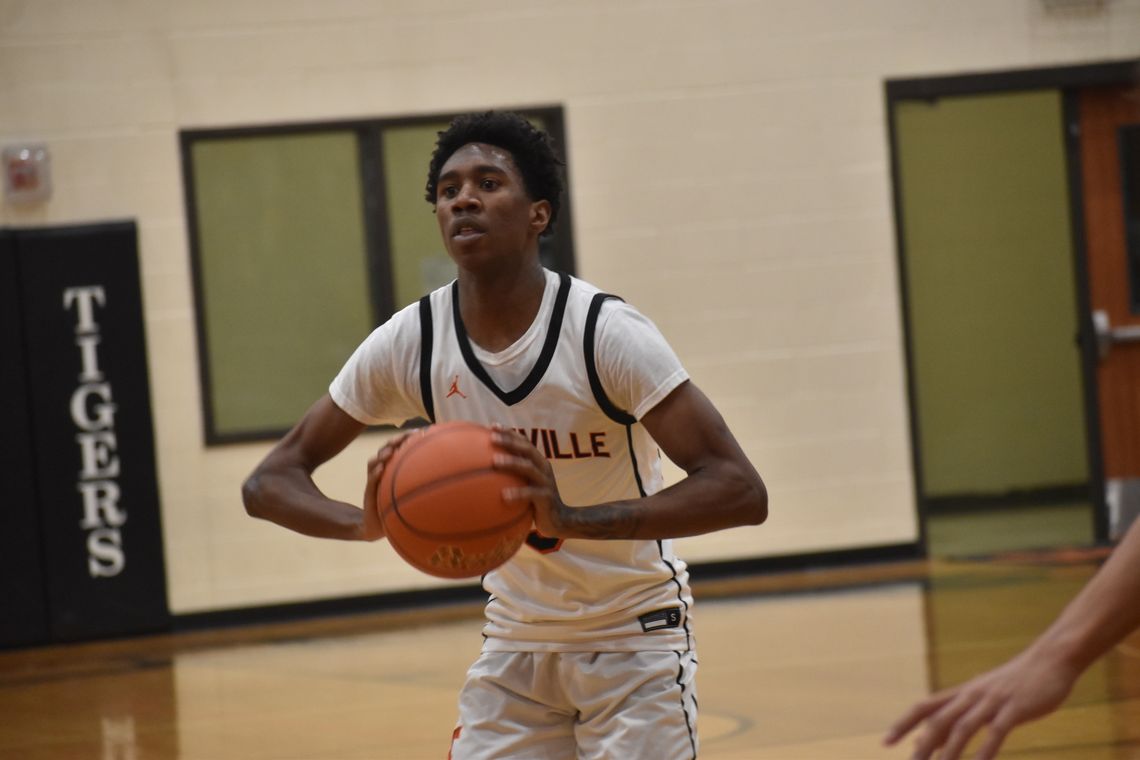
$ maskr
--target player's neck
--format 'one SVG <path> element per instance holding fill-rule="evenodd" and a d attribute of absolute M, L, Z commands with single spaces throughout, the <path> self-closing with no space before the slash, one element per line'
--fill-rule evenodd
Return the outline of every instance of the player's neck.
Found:
<path fill-rule="evenodd" d="M 536 259 L 532 265 L 517 270 L 477 273 L 460 271 L 459 281 L 460 315 L 470 340 L 487 351 L 496 352 L 507 348 L 520 338 L 532 324 L 540 308 L 546 284 L 545 271 Z"/>

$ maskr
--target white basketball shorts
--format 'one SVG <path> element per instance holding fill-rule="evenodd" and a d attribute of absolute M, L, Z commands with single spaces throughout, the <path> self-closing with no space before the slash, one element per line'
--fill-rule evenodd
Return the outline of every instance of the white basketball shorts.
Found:
<path fill-rule="evenodd" d="M 629 760 L 633 758 L 666 758 L 673 760 L 696 758 L 698 748 L 695 679 L 697 664 L 694 652 L 643 651 L 635 652 L 484 652 L 471 667 L 459 698 L 459 719 L 453 735 L 450 760 Z"/>

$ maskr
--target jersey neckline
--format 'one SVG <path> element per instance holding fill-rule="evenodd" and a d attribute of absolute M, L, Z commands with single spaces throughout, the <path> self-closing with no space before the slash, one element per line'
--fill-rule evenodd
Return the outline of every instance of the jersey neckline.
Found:
<path fill-rule="evenodd" d="M 506 405 L 513 405 L 525 399 L 538 384 L 549 366 L 557 346 L 572 279 L 564 273 L 559 273 L 559 286 L 551 313 L 543 346 L 537 361 L 521 384 L 513 390 L 505 391 L 496 384 L 476 355 L 460 315 L 458 280 L 452 284 L 452 314 L 455 333 L 463 359 L 473 374 Z M 512 351 L 512 346 L 499 353 Z"/>

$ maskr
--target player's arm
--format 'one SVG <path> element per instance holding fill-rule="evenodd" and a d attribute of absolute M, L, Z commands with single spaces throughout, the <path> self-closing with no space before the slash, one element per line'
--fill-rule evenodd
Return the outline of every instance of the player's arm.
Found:
<path fill-rule="evenodd" d="M 569 507 L 561 502 L 549 463 L 527 440 L 508 430 L 497 431 L 496 442 L 505 451 L 496 461 L 496 466 L 521 474 L 529 485 L 509 490 L 508 499 L 533 502 L 536 509 L 536 526 L 542 534 L 564 538 L 622 539 L 661 539 L 701 534 L 731 527 L 763 523 L 767 516 L 767 493 L 765 485 L 712 403 L 691 381 L 685 381 L 648 412 L 640 420 L 664 453 L 688 474 L 683 480 L 648 497 L 584 507 Z"/>
<path fill-rule="evenodd" d="M 1081 673 L 1140 624 L 1140 519 L 1134 523 L 1105 565 L 1071 602 L 1053 624 L 1025 650 L 1006 663 L 967 682 L 935 694 L 911 707 L 891 728 L 884 741 L 892 745 L 920 724 L 927 723 L 917 742 L 913 757 L 925 760 L 941 749 L 941 760 L 957 759 L 969 740 L 982 728 L 988 731 L 977 758 L 994 758 L 1008 733 L 1018 725 L 1052 712 L 1063 703 Z"/>
<path fill-rule="evenodd" d="M 1053 656 L 1080 671 L 1087 669 L 1093 662 L 1140 625 L 1140 520 L 1136 520 L 1107 562 L 1035 644 L 1035 648 L 1052 652 Z"/>
<path fill-rule="evenodd" d="M 321 492 L 312 479 L 312 472 L 341 451 L 362 432 L 365 426 L 343 411 L 326 394 L 312 406 L 294 428 L 282 438 L 242 484 L 242 495 L 246 510 L 251 516 L 268 520 L 295 531 L 311 536 L 349 540 L 375 540 L 384 536 L 376 511 L 331 499 Z M 373 503 L 383 466 L 403 436 L 387 443 L 369 462 L 364 504 Z"/>

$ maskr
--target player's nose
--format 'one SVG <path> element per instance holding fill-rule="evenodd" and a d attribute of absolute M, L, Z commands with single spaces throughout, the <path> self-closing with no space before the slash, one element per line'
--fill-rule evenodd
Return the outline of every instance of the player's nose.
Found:
<path fill-rule="evenodd" d="M 475 183 L 463 183 L 459 189 L 454 201 L 454 206 L 459 209 L 466 209 L 480 206 L 481 203 Z"/>

